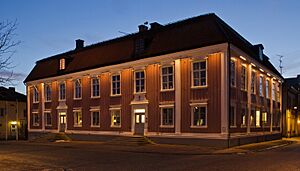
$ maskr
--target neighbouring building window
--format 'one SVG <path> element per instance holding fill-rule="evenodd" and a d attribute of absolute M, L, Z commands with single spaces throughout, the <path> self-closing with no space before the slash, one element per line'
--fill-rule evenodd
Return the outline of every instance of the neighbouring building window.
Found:
<path fill-rule="evenodd" d="M 252 94 L 256 94 L 256 72 L 252 71 L 251 76 L 251 92 Z"/>
<path fill-rule="evenodd" d="M 35 85 L 33 88 L 33 101 L 34 103 L 38 103 L 39 101 L 39 94 L 38 89 Z"/>
<path fill-rule="evenodd" d="M 245 91 L 247 91 L 247 70 L 246 66 L 242 65 L 241 74 L 241 89 Z"/>
<path fill-rule="evenodd" d="M 193 85 L 194 87 L 205 86 L 207 85 L 206 76 L 207 78 L 207 70 L 206 59 L 205 61 L 193 62 L 192 66 L 193 72 L 192 74 L 193 78 Z"/>
<path fill-rule="evenodd" d="M 260 111 L 257 110 L 256 113 L 256 125 L 255 123 L 256 127 L 260 127 Z"/>
<path fill-rule="evenodd" d="M 263 96 L 263 76 L 260 76 L 259 81 L 259 95 L 262 96 Z"/>
<path fill-rule="evenodd" d="M 230 117 L 229 115 L 230 126 L 232 127 L 236 126 L 236 111 L 234 106 L 230 106 Z"/>
<path fill-rule="evenodd" d="M 63 57 L 62 60 L 61 58 L 59 62 L 60 66 L 59 64 L 60 70 L 64 70 L 65 68 L 65 59 Z"/>
<path fill-rule="evenodd" d="M 98 111 L 92 111 L 91 114 L 91 125 L 93 126 L 97 126 L 95 127 L 100 126 L 100 112 Z"/>
<path fill-rule="evenodd" d="M 81 81 L 82 80 L 79 79 L 75 80 L 74 85 L 74 98 L 76 99 L 80 99 L 82 96 L 82 86 Z"/>
<path fill-rule="evenodd" d="M 275 101 L 276 97 L 275 99 L 276 91 L 276 86 L 274 82 L 272 84 L 272 100 Z"/>
<path fill-rule="evenodd" d="M 236 61 L 235 60 L 231 60 L 231 64 L 230 69 L 231 72 L 230 75 L 231 73 L 230 77 L 231 79 L 230 80 L 231 86 L 236 86 Z"/>
<path fill-rule="evenodd" d="M 59 100 L 65 100 L 66 98 L 66 87 L 65 83 L 60 83 L 59 86 Z"/>
<path fill-rule="evenodd" d="M 253 109 L 251 110 L 250 121 L 250 126 L 255 126 L 255 109 Z"/>
<path fill-rule="evenodd" d="M 145 72 L 143 71 L 136 71 L 135 74 L 135 93 L 138 93 L 145 92 Z"/>
<path fill-rule="evenodd" d="M 91 81 L 91 85 L 92 83 L 91 87 L 92 91 L 91 90 L 92 94 L 91 92 L 92 97 L 99 97 L 100 95 L 100 82 L 99 78 L 92 78 Z"/>
<path fill-rule="evenodd" d="M 263 112 L 262 115 L 262 124 L 265 125 L 267 124 L 267 112 Z"/>
<path fill-rule="evenodd" d="M 47 111 L 48 112 L 44 112 L 45 122 L 45 126 L 51 126 L 52 125 L 52 121 L 51 112 Z"/>
<path fill-rule="evenodd" d="M 192 109 L 192 126 L 206 126 L 207 124 L 207 107 L 205 106 L 193 106 Z"/>
<path fill-rule="evenodd" d="M 161 108 L 161 125 L 164 126 L 173 126 L 174 124 L 174 108 L 172 107 L 163 107 L 165 108 Z"/>
<path fill-rule="evenodd" d="M 117 75 L 112 75 L 112 87 L 111 92 L 112 90 L 111 94 L 114 95 L 119 95 L 121 94 L 120 90 L 121 84 L 120 80 L 120 76 L 119 74 Z"/>
<path fill-rule="evenodd" d="M 45 101 L 47 102 L 51 101 L 51 84 L 45 84 Z"/>
<path fill-rule="evenodd" d="M 78 110 L 79 111 L 75 110 L 77 111 L 73 111 L 74 117 L 74 126 L 77 127 L 81 127 L 82 125 L 82 112 Z"/>
<path fill-rule="evenodd" d="M 39 118 L 39 114 L 37 113 L 33 113 L 33 126 L 39 126 L 39 122 L 40 122 Z"/>
<path fill-rule="evenodd" d="M 242 108 L 241 111 L 242 122 L 241 126 L 246 126 L 247 124 L 247 109 L 246 108 Z"/>
<path fill-rule="evenodd" d="M 165 66 L 161 68 L 161 89 L 164 90 L 170 90 L 174 89 L 174 71 L 173 66 Z"/>
<path fill-rule="evenodd" d="M 269 91 L 269 80 L 267 78 L 266 83 L 266 98 L 270 98 Z"/>
<path fill-rule="evenodd" d="M 111 127 L 121 127 L 121 111 L 119 110 L 111 110 Z"/>

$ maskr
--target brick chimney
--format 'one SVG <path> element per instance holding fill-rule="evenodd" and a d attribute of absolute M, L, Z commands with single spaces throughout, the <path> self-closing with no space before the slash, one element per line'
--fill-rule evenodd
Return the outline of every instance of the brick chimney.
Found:
<path fill-rule="evenodd" d="M 78 39 L 76 41 L 76 49 L 75 47 L 76 50 L 81 49 L 84 47 L 84 40 Z"/>
<path fill-rule="evenodd" d="M 152 29 L 156 29 L 162 27 L 162 25 L 157 22 L 152 22 L 154 23 L 150 23 L 150 27 L 151 31 Z"/>
<path fill-rule="evenodd" d="M 9 87 L 9 90 L 13 92 L 15 92 L 15 87 Z"/>
<path fill-rule="evenodd" d="M 262 44 L 256 44 L 258 45 L 254 45 L 254 46 L 257 50 L 259 57 L 260 60 L 263 61 L 263 52 L 264 48 Z"/>
<path fill-rule="evenodd" d="M 143 25 L 139 25 L 138 27 L 139 29 L 139 33 L 140 32 L 148 30 L 148 27 L 147 26 L 142 24 Z"/>

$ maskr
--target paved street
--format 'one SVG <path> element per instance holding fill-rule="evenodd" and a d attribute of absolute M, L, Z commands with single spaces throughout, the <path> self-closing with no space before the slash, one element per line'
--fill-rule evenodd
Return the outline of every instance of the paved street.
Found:
<path fill-rule="evenodd" d="M 273 170 L 300 170 L 300 143 L 296 142 L 286 146 L 258 152 L 249 151 L 245 153 L 217 153 L 221 150 L 211 149 L 206 149 L 202 147 L 188 146 L 153 145 L 139 146 L 114 146 L 105 144 L 88 142 L 49 143 L 11 142 L 0 142 L 0 170 L 92 170 L 210 170 Z"/>

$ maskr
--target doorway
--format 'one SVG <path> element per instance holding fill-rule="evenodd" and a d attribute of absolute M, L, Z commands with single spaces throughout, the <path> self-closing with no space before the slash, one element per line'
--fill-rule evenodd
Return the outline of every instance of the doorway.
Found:
<path fill-rule="evenodd" d="M 59 115 L 59 132 L 65 132 L 66 128 L 66 112 L 60 112 Z"/>
<path fill-rule="evenodd" d="M 144 135 L 145 119 L 146 119 L 145 116 L 145 109 L 136 109 L 134 115 L 135 113 L 135 127 L 134 131 L 135 130 L 134 134 L 137 135 L 145 136 Z"/>

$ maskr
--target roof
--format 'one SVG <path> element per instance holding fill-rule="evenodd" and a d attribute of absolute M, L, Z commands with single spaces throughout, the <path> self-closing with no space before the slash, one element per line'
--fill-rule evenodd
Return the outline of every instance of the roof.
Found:
<path fill-rule="evenodd" d="M 254 46 L 239 34 L 216 15 L 212 13 L 210 13 L 172 23 L 144 31 L 135 33 L 109 40 L 59 54 L 37 61 L 35 66 L 24 81 L 25 83 L 30 81 L 57 76 L 95 68 L 132 61 L 140 59 L 197 48 L 228 42 L 233 44 L 241 49 L 263 65 L 282 78 L 282 77 L 265 55 L 263 62 L 259 60 L 258 53 Z M 144 39 L 146 44 L 144 52 L 140 54 L 135 53 L 135 42 L 140 39 Z M 59 70 L 59 59 L 64 58 L 66 59 L 66 69 L 62 71 Z"/>
<path fill-rule="evenodd" d="M 297 75 L 297 77 L 285 78 L 284 83 L 284 85 L 288 87 L 292 87 L 296 89 L 296 90 L 300 92 L 300 75 Z"/>
<path fill-rule="evenodd" d="M 26 95 L 20 93 L 15 91 L 15 88 L 6 88 L 1 86 L 0 89 L 0 100 L 3 101 L 16 101 L 18 100 L 20 102 L 26 102 L 27 100 L 27 99 Z"/>

